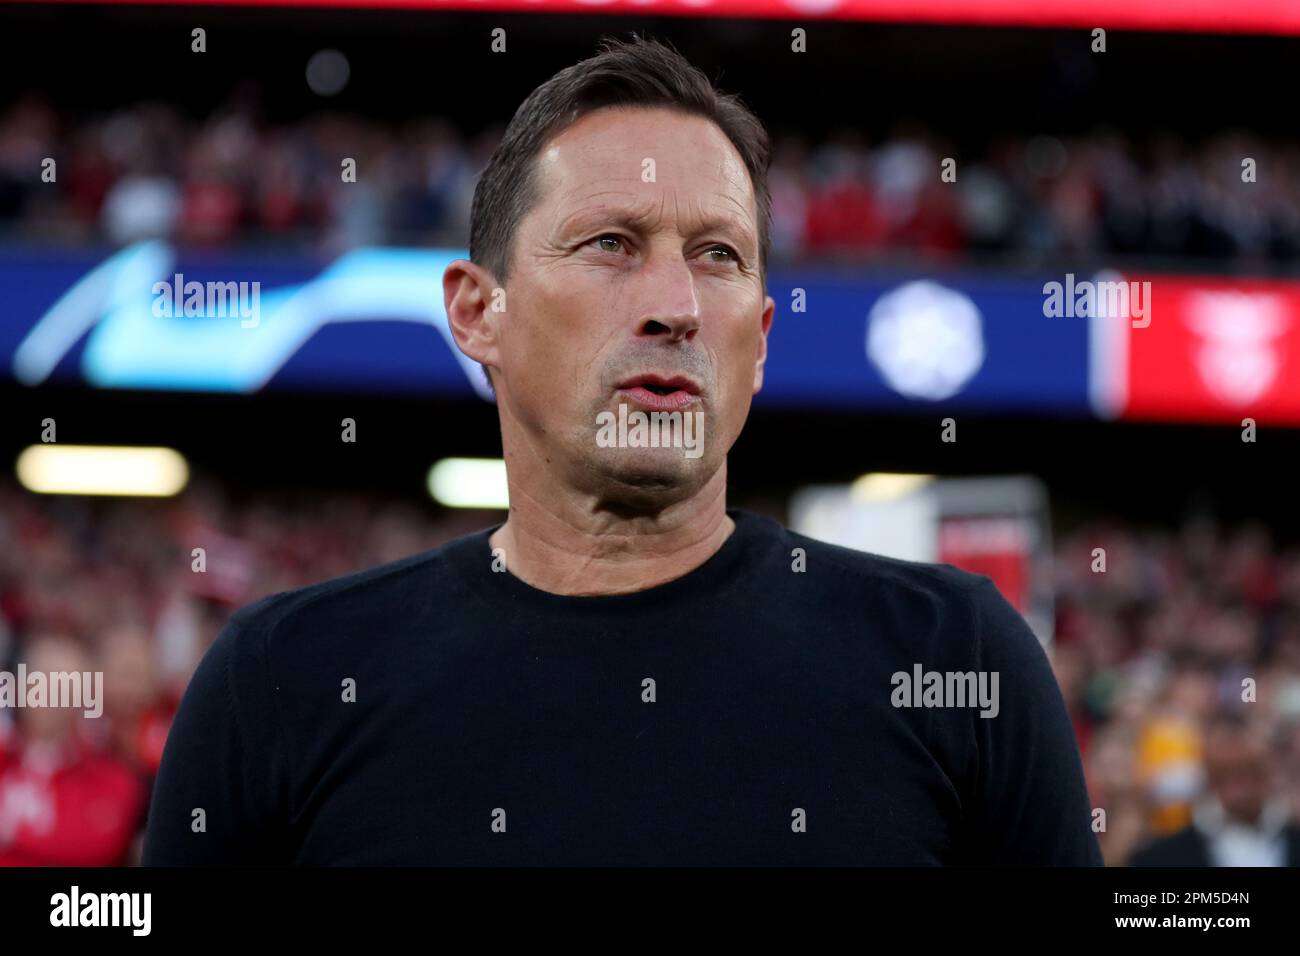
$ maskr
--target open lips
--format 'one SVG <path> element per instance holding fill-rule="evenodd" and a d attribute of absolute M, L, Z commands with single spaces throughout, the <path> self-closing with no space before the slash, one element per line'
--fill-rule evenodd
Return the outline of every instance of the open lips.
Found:
<path fill-rule="evenodd" d="M 700 393 L 699 385 L 687 376 L 669 376 L 654 374 L 643 374 L 630 378 L 619 385 L 617 389 L 639 404 L 656 411 L 680 411 L 695 403 Z"/>

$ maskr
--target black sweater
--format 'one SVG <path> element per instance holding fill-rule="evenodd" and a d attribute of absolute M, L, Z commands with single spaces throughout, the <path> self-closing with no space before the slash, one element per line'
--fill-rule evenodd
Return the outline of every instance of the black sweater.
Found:
<path fill-rule="evenodd" d="M 736 530 L 710 559 L 681 578 L 634 594 L 564 597 L 534 589 L 494 562 L 486 530 L 382 567 L 263 599 L 237 612 L 208 651 L 189 685 L 167 742 L 148 820 L 145 864 L 682 865 L 1100 864 L 1076 743 L 1046 656 L 1030 629 L 987 579 L 946 566 L 904 562 L 819 543 L 748 512 L 732 510 Z M 939 698 L 934 679 L 956 693 L 948 672 L 982 679 L 997 698 Z M 904 682 L 933 671 L 928 698 Z"/>

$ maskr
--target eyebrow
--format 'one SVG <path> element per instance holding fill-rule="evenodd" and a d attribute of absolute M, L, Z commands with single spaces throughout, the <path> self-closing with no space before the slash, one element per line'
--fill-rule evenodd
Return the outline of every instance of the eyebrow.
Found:
<path fill-rule="evenodd" d="M 584 208 L 566 218 L 561 229 L 562 234 L 569 235 L 595 228 L 601 224 L 620 226 L 632 232 L 642 233 L 656 216 L 650 209 L 635 211 L 619 209 Z M 717 233 L 730 237 L 741 247 L 739 251 L 753 256 L 756 243 L 751 230 L 734 218 L 711 216 L 698 225 L 691 235 Z"/>

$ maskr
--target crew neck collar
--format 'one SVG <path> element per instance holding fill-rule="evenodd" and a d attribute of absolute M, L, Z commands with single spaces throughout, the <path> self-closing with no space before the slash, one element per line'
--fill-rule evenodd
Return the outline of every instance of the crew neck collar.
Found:
<path fill-rule="evenodd" d="M 452 542 L 446 549 L 449 565 L 465 582 L 490 603 L 564 611 L 568 613 L 627 611 L 701 597 L 715 597 L 736 583 L 747 556 L 753 554 L 763 536 L 781 527 L 772 520 L 741 509 L 728 508 L 726 513 L 734 522 L 734 529 L 717 550 L 701 564 L 681 576 L 646 589 L 621 594 L 582 596 L 558 594 L 540 589 L 528 584 L 509 570 L 509 556 L 505 556 L 506 570 L 494 571 L 490 538 L 505 522 L 500 523 Z"/>

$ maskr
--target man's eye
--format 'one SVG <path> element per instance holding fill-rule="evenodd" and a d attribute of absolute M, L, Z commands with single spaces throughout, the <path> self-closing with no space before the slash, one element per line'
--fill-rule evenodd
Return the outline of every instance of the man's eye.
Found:
<path fill-rule="evenodd" d="M 616 252 L 621 251 L 623 241 L 622 237 L 612 234 L 605 234 L 593 240 L 599 244 L 608 243 L 613 243 L 616 247 L 612 247 L 601 245 L 602 251 Z"/>
<path fill-rule="evenodd" d="M 727 258 L 719 259 L 715 259 L 716 262 L 733 262 L 737 261 L 737 257 L 734 251 L 724 245 L 715 245 L 706 250 L 706 254 L 721 253 Z"/>

